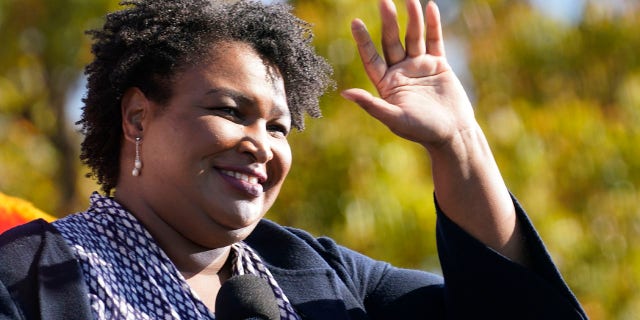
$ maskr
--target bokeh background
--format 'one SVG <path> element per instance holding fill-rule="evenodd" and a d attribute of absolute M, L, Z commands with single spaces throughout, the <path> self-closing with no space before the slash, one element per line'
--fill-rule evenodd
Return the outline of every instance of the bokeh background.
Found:
<path fill-rule="evenodd" d="M 532 0 L 439 0 L 444 22 L 448 57 L 473 101 L 478 118 L 489 139 L 508 186 L 526 208 L 561 271 L 592 319 L 640 319 L 640 62 L 640 4 L 634 0 L 562 0 L 554 1 Z M 434 231 L 435 222 L 429 161 L 421 147 L 399 139 L 357 107 L 339 97 L 338 92 L 350 86 L 370 89 L 350 38 L 349 23 L 353 17 L 363 18 L 376 38 L 379 33 L 377 1 L 347 0 L 290 1 L 298 15 L 314 24 L 316 47 L 334 66 L 338 90 L 327 94 L 322 101 L 324 118 L 308 121 L 306 131 L 292 134 L 290 140 L 294 150 L 294 166 L 278 201 L 267 217 L 282 223 L 303 228 L 317 235 L 329 235 L 349 247 L 400 266 L 439 272 Z M 82 68 L 91 58 L 88 38 L 82 31 L 100 26 L 105 13 L 118 7 L 116 0 L 1 0 L 0 11 L 0 192 L 27 200 L 44 211 L 58 217 L 86 208 L 90 192 L 98 189 L 78 160 L 80 136 L 74 123 L 78 118 L 83 90 Z M 403 1 L 396 1 L 404 24 Z"/>

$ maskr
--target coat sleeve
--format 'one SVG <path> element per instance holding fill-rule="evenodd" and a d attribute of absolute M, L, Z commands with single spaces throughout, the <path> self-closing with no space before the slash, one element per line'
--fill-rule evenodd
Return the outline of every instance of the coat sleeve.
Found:
<path fill-rule="evenodd" d="M 523 230 L 526 251 L 531 265 L 525 267 L 510 260 L 478 241 L 454 223 L 438 208 L 437 239 L 439 256 L 445 280 L 444 293 L 444 301 L 447 318 L 460 319 L 588 319 L 577 300 L 564 281 L 536 231 L 517 200 L 512 198 Z"/>
<path fill-rule="evenodd" d="M 363 297 L 368 316 L 375 319 L 588 319 L 580 305 L 562 278 L 537 233 L 518 202 L 513 198 L 518 214 L 518 219 L 522 222 L 527 251 L 530 256 L 531 266 L 525 267 L 511 261 L 478 241 L 454 223 L 438 208 L 437 238 L 439 255 L 444 279 L 426 272 L 396 268 L 390 265 L 369 259 L 343 247 L 340 261 L 353 281 L 361 285 L 359 296 Z"/>

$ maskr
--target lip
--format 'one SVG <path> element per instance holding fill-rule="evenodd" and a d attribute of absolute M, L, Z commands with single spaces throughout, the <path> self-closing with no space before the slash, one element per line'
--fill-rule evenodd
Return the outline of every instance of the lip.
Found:
<path fill-rule="evenodd" d="M 233 168 L 215 168 L 224 180 L 228 183 L 235 189 L 253 197 L 258 197 L 262 195 L 264 191 L 264 187 L 263 185 L 267 179 L 266 174 L 257 170 Z"/>

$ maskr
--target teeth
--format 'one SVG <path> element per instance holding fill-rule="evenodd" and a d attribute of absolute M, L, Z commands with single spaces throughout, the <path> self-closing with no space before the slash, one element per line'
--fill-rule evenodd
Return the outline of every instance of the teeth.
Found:
<path fill-rule="evenodd" d="M 251 184 L 258 184 L 258 178 L 254 176 L 250 176 L 239 172 L 235 172 L 226 170 L 222 170 L 222 174 L 223 173 L 229 176 L 234 177 L 237 179 L 242 180 Z"/>

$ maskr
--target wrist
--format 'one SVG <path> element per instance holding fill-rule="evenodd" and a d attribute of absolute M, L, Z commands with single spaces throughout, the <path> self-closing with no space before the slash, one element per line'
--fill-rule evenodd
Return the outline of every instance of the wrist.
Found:
<path fill-rule="evenodd" d="M 492 164 L 494 160 L 485 135 L 477 123 L 452 134 L 450 138 L 438 144 L 423 145 L 429 154 L 434 167 L 455 167 L 465 172 L 472 170 L 476 166 L 483 167 L 488 164 Z"/>

